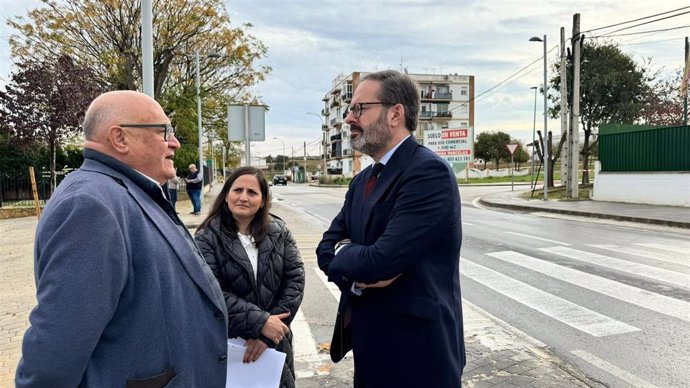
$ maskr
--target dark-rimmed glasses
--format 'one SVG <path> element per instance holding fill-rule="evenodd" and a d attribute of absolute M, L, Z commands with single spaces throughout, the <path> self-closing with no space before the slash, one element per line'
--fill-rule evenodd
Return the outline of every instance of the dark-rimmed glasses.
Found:
<path fill-rule="evenodd" d="M 349 112 L 352 112 L 355 118 L 359 119 L 361 116 L 363 111 L 367 105 L 384 105 L 391 106 L 396 105 L 396 103 L 384 102 L 360 102 L 358 103 L 352 104 L 346 109 L 345 113 L 346 117 Z"/>
<path fill-rule="evenodd" d="M 137 128 L 160 128 L 164 129 L 161 131 L 164 135 L 163 137 L 165 142 L 169 141 L 170 137 L 175 135 L 175 128 L 170 124 L 119 124 L 120 127 Z"/>

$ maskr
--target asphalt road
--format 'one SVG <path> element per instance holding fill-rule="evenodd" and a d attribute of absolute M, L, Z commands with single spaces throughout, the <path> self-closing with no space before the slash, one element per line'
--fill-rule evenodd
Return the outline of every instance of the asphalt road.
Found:
<path fill-rule="evenodd" d="M 562 359 L 578 366 L 586 375 L 610 387 L 689 387 L 690 377 L 690 233 L 676 229 L 568 218 L 486 209 L 473 205 L 479 196 L 510 189 L 510 187 L 463 187 L 463 238 L 461 277 L 464 299 L 548 345 Z M 304 216 L 323 229 L 341 207 L 345 190 L 340 188 L 319 188 L 302 185 L 290 185 L 271 188 L 277 201 L 303 211 Z M 330 341 L 331 322 L 335 309 L 333 296 L 321 288 L 304 311 L 312 311 L 306 319 L 317 343 Z M 318 273 L 308 273 L 308 281 L 319 281 Z M 336 385 L 338 371 L 329 371 Z M 348 363 L 337 365 L 347 374 Z M 316 233 L 311 244 L 319 242 Z"/>

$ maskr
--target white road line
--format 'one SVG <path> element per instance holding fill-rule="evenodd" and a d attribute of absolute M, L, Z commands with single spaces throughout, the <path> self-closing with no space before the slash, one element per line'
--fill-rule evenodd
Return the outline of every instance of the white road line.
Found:
<path fill-rule="evenodd" d="M 607 244 L 590 244 L 590 246 L 597 248 L 643 257 L 685 266 L 690 267 L 690 257 L 688 257 L 689 253 L 687 252 L 681 256 L 682 255 L 677 255 L 671 252 L 665 253 L 661 253 L 647 250 L 637 249 L 633 247 L 626 247 Z"/>
<path fill-rule="evenodd" d="M 541 251 L 556 254 L 576 260 L 635 275 L 671 284 L 688 289 L 690 289 L 690 275 L 660 268 L 649 265 L 614 258 L 590 252 L 578 250 L 566 247 L 550 247 L 546 248 L 540 248 Z"/>
<path fill-rule="evenodd" d="M 686 257 L 690 256 L 689 249 L 690 251 L 690 247 L 673 246 L 665 244 L 657 243 L 637 243 L 634 245 L 638 245 L 651 248 L 658 249 L 664 251 L 669 251 L 684 254 L 686 255 Z"/>
<path fill-rule="evenodd" d="M 638 388 L 658 388 L 658 387 L 640 378 L 635 375 L 616 366 L 583 350 L 574 350 L 570 353 L 593 365 Z"/>
<path fill-rule="evenodd" d="M 325 274 L 317 267 L 313 267 L 314 270 L 319 278 L 324 284 L 330 292 L 334 297 L 337 302 L 338 300 L 339 302 L 341 293 L 338 287 L 333 283 L 329 282 Z"/>
<path fill-rule="evenodd" d="M 568 246 L 571 245 L 571 244 L 558 241 L 539 237 L 536 236 L 519 233 L 515 232 L 507 231 L 504 233 L 506 233 L 523 237 L 534 239 L 556 244 Z"/>
<path fill-rule="evenodd" d="M 598 337 L 634 332 L 640 329 L 598 313 L 554 295 L 548 293 L 495 271 L 465 259 L 461 259 L 461 274 L 474 280 L 502 294 L 550 317 L 585 333 Z"/>
<path fill-rule="evenodd" d="M 662 314 L 690 322 L 690 303 L 680 300 L 657 294 L 618 282 L 562 266 L 515 252 L 510 251 L 487 253 L 491 256 L 526 268 L 591 291 L 597 292 L 612 298 Z"/>
<path fill-rule="evenodd" d="M 462 221 L 462 225 L 467 226 L 474 226 L 474 225 L 473 223 L 463 222 Z"/>
<path fill-rule="evenodd" d="M 301 310 L 298 310 L 291 324 L 291 328 L 293 333 L 293 341 L 294 359 L 295 363 L 307 363 L 309 366 L 305 368 L 301 366 L 295 370 L 296 378 L 307 378 L 318 374 L 319 367 L 323 362 L 317 351 L 317 347 L 308 323 L 305 318 Z"/>

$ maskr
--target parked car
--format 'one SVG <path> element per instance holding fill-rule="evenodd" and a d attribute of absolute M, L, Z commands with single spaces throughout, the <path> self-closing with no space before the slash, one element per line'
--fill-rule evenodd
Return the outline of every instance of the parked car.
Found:
<path fill-rule="evenodd" d="M 277 184 L 287 185 L 287 177 L 283 175 L 275 175 L 273 178 L 273 185 L 279 185 Z"/>

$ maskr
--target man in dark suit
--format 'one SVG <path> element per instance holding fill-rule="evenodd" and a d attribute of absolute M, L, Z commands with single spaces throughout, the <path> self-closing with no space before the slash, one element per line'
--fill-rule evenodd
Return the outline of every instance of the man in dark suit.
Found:
<path fill-rule="evenodd" d="M 317 249 L 319 266 L 340 289 L 342 294 L 331 347 L 331 356 L 336 363 L 352 346 L 355 366 L 354 383 L 355 388 L 416 387 L 460 387 L 465 358 L 459 277 L 459 260 L 461 241 L 460 197 L 454 175 L 447 162 L 416 142 L 412 134 L 416 126 L 420 95 L 417 85 L 410 77 L 392 70 L 366 75 L 354 92 L 346 119 L 350 127 L 352 147 L 371 156 L 377 164 L 365 169 L 353 179 L 341 210 L 325 233 Z"/>
<path fill-rule="evenodd" d="M 24 335 L 21 360 L 16 373 L 17 388 L 108 387 L 224 387 L 226 378 L 227 332 L 227 311 L 221 289 L 202 257 L 191 236 L 162 191 L 164 183 L 175 175 L 173 158 L 180 145 L 168 118 L 158 103 L 144 94 L 132 91 L 116 91 L 103 94 L 94 100 L 86 113 L 83 125 L 86 139 L 83 166 L 67 176 L 50 199 L 37 227 L 35 246 L 35 275 L 38 304 L 29 316 L 31 326 Z"/>

